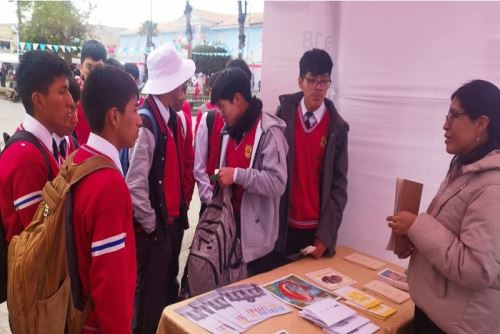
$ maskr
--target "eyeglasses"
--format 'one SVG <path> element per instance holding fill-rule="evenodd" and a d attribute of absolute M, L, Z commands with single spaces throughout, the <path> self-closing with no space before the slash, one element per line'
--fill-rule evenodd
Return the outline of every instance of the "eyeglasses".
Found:
<path fill-rule="evenodd" d="M 303 80 L 304 78 L 307 82 L 308 87 L 311 89 L 315 89 L 319 88 L 321 89 L 325 89 L 329 88 L 331 84 L 331 80 L 330 79 L 322 80 L 313 79 L 305 77 L 302 77 Z"/>
<path fill-rule="evenodd" d="M 450 110 L 446 116 L 445 115 L 445 120 L 447 123 L 452 122 L 456 119 L 462 116 L 467 114 L 464 112 L 457 112 Z"/>

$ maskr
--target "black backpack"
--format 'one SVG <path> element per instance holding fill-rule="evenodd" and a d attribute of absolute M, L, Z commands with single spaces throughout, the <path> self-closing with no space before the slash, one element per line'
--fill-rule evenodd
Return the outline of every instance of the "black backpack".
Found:
<path fill-rule="evenodd" d="M 25 130 L 21 130 L 10 136 L 6 133 L 3 134 L 6 143 L 3 152 L 5 152 L 9 146 L 20 141 L 27 141 L 34 145 L 40 152 L 44 158 L 47 166 L 49 179 L 50 180 L 54 177 L 50 163 L 49 157 L 48 157 L 39 140 L 31 133 Z M 0 216 L 0 303 L 5 302 L 7 298 L 7 259 L 8 247 L 5 239 L 6 235 L 3 224 L 1 214 Z"/>

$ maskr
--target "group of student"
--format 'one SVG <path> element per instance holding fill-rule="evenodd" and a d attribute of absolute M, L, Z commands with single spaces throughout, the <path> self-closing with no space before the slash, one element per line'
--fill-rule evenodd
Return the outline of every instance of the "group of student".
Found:
<path fill-rule="evenodd" d="M 83 44 L 79 77 L 74 77 L 62 58 L 47 51 L 30 51 L 22 55 L 18 70 L 18 90 L 27 114 L 17 130 L 34 134 L 41 146 L 26 140 L 16 141 L 0 154 L 0 211 L 7 244 L 29 225 L 40 202 L 44 184 L 54 178 L 70 153 L 74 164 L 80 164 L 95 155 L 107 156 L 114 164 L 116 169 L 101 169 L 85 177 L 73 187 L 73 221 L 79 274 L 84 298 L 93 302 L 83 333 L 155 333 L 163 308 L 179 300 L 179 258 L 184 232 L 189 226 L 187 214 L 196 181 L 203 209 L 210 203 L 215 183 L 229 189 L 242 247 L 243 258 L 252 276 L 288 262 L 287 255 L 334 255 L 337 235 L 347 198 L 347 125 L 326 95 L 331 83 L 332 60 L 326 51 L 315 49 L 307 51 L 300 60 L 299 93 L 281 96 L 276 117 L 263 111 L 262 102 L 251 93 L 251 72 L 243 60 L 234 60 L 223 70 L 213 75 L 210 81 L 211 101 L 201 107 L 197 118 L 194 145 L 190 111 L 185 107 L 188 82 L 195 72 L 194 61 L 182 59 L 171 46 L 161 46 L 151 52 L 147 60 L 148 78 L 141 92 L 148 97 L 141 100 L 137 86 L 138 72 L 134 66 L 125 66 L 107 59 L 105 48 L 100 42 L 92 40 Z"/>

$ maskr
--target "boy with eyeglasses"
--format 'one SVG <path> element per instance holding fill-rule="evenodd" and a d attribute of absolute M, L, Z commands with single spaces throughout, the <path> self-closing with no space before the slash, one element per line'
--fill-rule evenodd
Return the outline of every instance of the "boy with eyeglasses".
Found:
<path fill-rule="evenodd" d="M 289 95 L 283 95 L 279 97 L 280 104 L 276 114 L 287 123 L 285 135 L 290 149 L 287 157 L 288 175 L 287 187 L 280 204 L 280 231 L 276 249 L 293 259 L 298 255 L 311 255 L 317 258 L 334 255 L 337 236 L 347 199 L 347 171 L 348 167 L 347 138 L 349 127 L 339 114 L 334 105 L 326 96 L 331 83 L 332 59 L 326 51 L 319 49 L 313 49 L 304 53 L 300 61 L 300 74 L 298 81 L 301 92 Z"/>

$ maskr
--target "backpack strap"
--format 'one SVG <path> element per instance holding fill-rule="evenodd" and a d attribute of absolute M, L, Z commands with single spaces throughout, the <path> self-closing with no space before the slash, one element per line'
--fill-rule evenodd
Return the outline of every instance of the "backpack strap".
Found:
<path fill-rule="evenodd" d="M 206 123 L 208 131 L 208 136 L 210 139 L 213 128 L 217 111 L 216 109 L 212 109 L 207 111 Z"/>
<path fill-rule="evenodd" d="M 117 169 L 115 165 L 107 158 L 97 155 L 90 158 L 81 164 L 74 164 L 73 161 L 75 154 L 73 152 L 63 165 L 62 170 L 69 179 L 67 179 L 70 187 L 66 196 L 64 217 L 65 221 L 65 230 L 68 272 L 70 277 L 72 298 L 75 308 L 83 312 L 84 310 L 89 308 L 89 302 L 85 303 L 82 296 L 82 286 L 78 271 L 78 266 L 76 246 L 73 222 L 73 193 L 71 187 L 83 178 L 99 170 L 106 168 L 110 168 Z"/>
<path fill-rule="evenodd" d="M 42 145 L 36 136 L 30 132 L 25 130 L 20 130 L 13 134 L 12 136 L 8 137 L 8 141 L 7 141 L 3 150 L 4 151 L 10 146 L 15 143 L 21 141 L 26 141 L 32 144 L 39 150 L 43 157 L 45 161 L 47 167 L 48 173 L 48 178 L 50 181 L 54 177 L 50 163 L 50 161 L 45 149 L 42 146 Z M 4 132 L 4 138 L 6 138 L 5 134 Z"/>
<path fill-rule="evenodd" d="M 158 126 L 152 113 L 150 110 L 143 108 L 138 111 L 138 112 L 143 120 L 143 126 L 152 132 L 154 136 L 155 140 L 155 145 L 157 140 L 158 134 Z M 146 122 L 144 122 L 144 119 L 146 119 Z"/>

